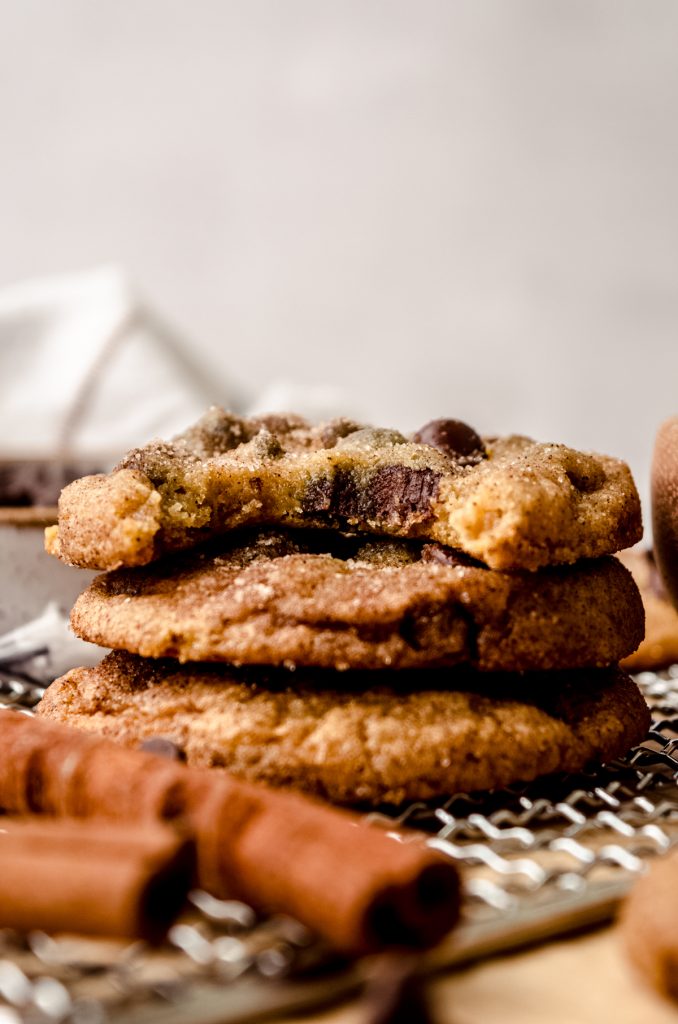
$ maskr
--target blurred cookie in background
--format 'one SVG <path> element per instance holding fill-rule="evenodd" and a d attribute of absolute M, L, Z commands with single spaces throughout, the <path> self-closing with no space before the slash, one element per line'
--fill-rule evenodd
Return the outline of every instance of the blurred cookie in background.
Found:
<path fill-rule="evenodd" d="M 678 611 L 674 608 L 666 591 L 652 551 L 648 549 L 633 548 L 623 552 L 618 557 L 632 573 L 641 593 L 646 615 L 645 637 L 635 652 L 622 660 L 621 665 L 631 672 L 661 669 L 678 662 Z"/>
<path fill-rule="evenodd" d="M 627 956 L 645 981 L 665 996 L 678 1000 L 678 930 L 676 923 L 678 912 L 678 851 L 674 850 L 667 855 L 654 860 L 649 871 L 637 881 L 622 908 L 620 916 L 620 937 Z"/>
<path fill-rule="evenodd" d="M 657 432 L 653 454 L 651 478 L 652 520 L 655 553 L 658 565 L 668 596 L 678 610 L 678 414 L 663 422 Z"/>

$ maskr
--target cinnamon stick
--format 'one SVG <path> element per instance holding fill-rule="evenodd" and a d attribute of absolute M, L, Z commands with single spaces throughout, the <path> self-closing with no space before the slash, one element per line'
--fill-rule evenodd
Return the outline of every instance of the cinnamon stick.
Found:
<path fill-rule="evenodd" d="M 290 913 L 330 940 L 337 948 L 355 951 L 377 950 L 392 946 L 411 948 L 427 947 L 439 940 L 453 925 L 458 909 L 458 881 L 455 867 L 415 843 L 397 844 L 380 830 L 364 827 L 356 816 L 321 805 L 301 795 L 272 791 L 225 776 L 214 780 L 212 794 L 189 811 L 197 846 L 199 872 L 211 891 L 234 895 L 254 904 Z"/>
<path fill-rule="evenodd" d="M 65 931 L 86 934 L 142 938 L 155 942 L 161 940 L 185 903 L 194 872 L 194 852 L 191 843 L 172 829 L 156 823 L 132 827 L 97 820 L 77 821 L 66 819 L 0 817 L 0 927 L 9 927 L 24 931 L 42 929 L 52 933 Z"/>
<path fill-rule="evenodd" d="M 241 898 L 259 909 L 287 912 L 327 939 L 334 946 L 347 952 L 364 952 L 388 947 L 425 948 L 435 943 L 454 925 L 458 912 L 458 878 L 454 865 L 416 843 L 397 843 L 378 830 L 362 826 L 358 817 L 302 796 L 240 781 L 224 772 L 192 769 L 157 755 L 122 747 L 106 739 L 8 711 L 0 716 L 0 808 L 88 818 L 96 816 L 128 822 L 168 821 L 196 840 L 199 884 L 216 895 Z"/>

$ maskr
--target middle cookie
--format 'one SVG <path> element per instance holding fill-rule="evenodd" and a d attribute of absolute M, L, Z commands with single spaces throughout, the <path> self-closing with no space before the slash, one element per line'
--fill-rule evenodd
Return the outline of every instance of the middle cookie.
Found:
<path fill-rule="evenodd" d="M 270 530 L 251 532 L 141 568 L 118 570 L 99 576 L 77 601 L 70 620 L 77 635 L 96 644 L 152 658 L 171 657 L 184 661 L 374 669 L 453 665 L 465 663 L 483 671 L 531 671 L 613 664 L 636 648 L 642 639 L 644 619 L 641 598 L 630 574 L 615 558 L 529 573 L 499 573 L 437 544 L 344 537 L 319 531 L 285 532 Z"/>

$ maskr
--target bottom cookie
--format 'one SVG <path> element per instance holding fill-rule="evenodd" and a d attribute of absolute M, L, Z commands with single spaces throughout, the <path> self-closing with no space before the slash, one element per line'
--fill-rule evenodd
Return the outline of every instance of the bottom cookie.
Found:
<path fill-rule="evenodd" d="M 470 671 L 442 670 L 383 673 L 241 669 L 151 660 L 115 652 L 94 669 L 75 669 L 51 685 L 38 708 L 38 714 L 133 745 L 154 736 L 170 738 L 184 753 L 189 765 L 225 768 L 243 778 L 304 790 L 340 803 L 397 803 L 456 792 L 495 788 L 556 772 L 576 772 L 591 762 L 603 762 L 619 756 L 646 736 L 650 714 L 636 685 L 621 669 L 611 669 L 487 676 Z"/>

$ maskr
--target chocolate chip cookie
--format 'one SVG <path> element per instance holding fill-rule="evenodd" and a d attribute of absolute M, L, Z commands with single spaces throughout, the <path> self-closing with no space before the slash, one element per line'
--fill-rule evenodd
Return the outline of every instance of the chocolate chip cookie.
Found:
<path fill-rule="evenodd" d="M 504 677 L 451 669 L 393 673 L 337 673 L 312 670 L 237 669 L 193 664 L 182 668 L 172 661 L 154 661 L 114 652 L 95 669 L 75 669 L 51 685 L 37 710 L 42 715 L 134 746 L 152 736 L 165 736 L 182 748 L 189 764 L 225 768 L 243 778 L 310 791 L 340 803 L 391 803 L 502 786 L 554 772 L 576 772 L 592 761 L 605 761 L 618 756 L 643 739 L 649 724 L 649 712 L 636 685 L 620 669 L 590 670 Z"/>
<path fill-rule="evenodd" d="M 296 416 L 272 416 L 246 420 L 213 408 L 199 423 L 170 442 L 155 442 L 128 454 L 112 474 L 86 477 L 65 488 L 59 502 L 59 526 L 47 529 L 47 549 L 68 563 L 98 569 L 145 565 L 167 552 L 185 549 L 244 524 L 308 526 L 430 540 L 457 548 L 497 569 L 528 569 L 598 557 L 635 543 L 641 536 L 639 499 L 627 465 L 613 458 L 581 453 L 562 445 L 537 443 L 525 437 L 481 438 L 471 428 L 452 420 L 435 420 L 409 439 L 396 431 L 369 428 L 341 419 L 315 428 Z"/>
<path fill-rule="evenodd" d="M 93 643 L 151 657 L 174 657 L 182 661 L 225 661 L 234 664 L 302 665 L 330 668 L 406 668 L 467 663 L 481 670 L 536 670 L 609 665 L 631 651 L 643 637 L 643 606 L 630 574 L 613 558 L 537 572 L 500 573 L 438 544 L 342 536 L 321 531 L 242 530 L 204 548 L 169 557 L 149 567 L 114 571 L 98 577 L 77 601 L 70 620 L 77 635 Z"/>

